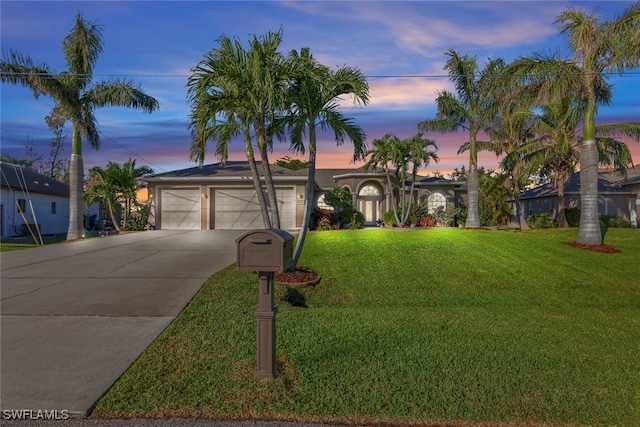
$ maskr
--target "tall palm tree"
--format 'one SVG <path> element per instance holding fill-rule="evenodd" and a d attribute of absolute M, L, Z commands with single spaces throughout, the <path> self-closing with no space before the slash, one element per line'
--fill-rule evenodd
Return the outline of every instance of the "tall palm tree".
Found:
<path fill-rule="evenodd" d="M 82 158 L 82 135 L 92 149 L 99 149 L 100 143 L 94 109 L 98 107 L 118 106 L 141 110 L 149 113 L 159 109 L 159 104 L 156 99 L 144 93 L 139 86 L 128 80 L 114 79 L 107 81 L 92 82 L 93 69 L 99 55 L 103 51 L 101 27 L 84 19 L 79 11 L 73 28 L 63 41 L 63 49 L 68 70 L 60 73 L 55 73 L 45 64 L 36 65 L 31 58 L 13 50 L 4 55 L 0 67 L 1 81 L 28 87 L 32 90 L 36 99 L 42 94 L 55 100 L 55 104 L 51 115 L 61 117 L 72 122 L 72 147 L 69 170 L 70 192 L 70 210 L 67 240 L 79 239 L 84 235 L 83 222 L 83 180 L 84 170 Z"/>
<path fill-rule="evenodd" d="M 270 32 L 261 37 L 254 36 L 247 51 L 239 41 L 222 36 L 217 40 L 220 48 L 210 50 L 192 71 L 187 83 L 189 100 L 193 103 L 190 126 L 194 139 L 191 148 L 191 158 L 199 160 L 202 165 L 207 139 L 217 140 L 217 152 L 224 160 L 228 151 L 227 146 L 233 136 L 244 134 L 246 152 L 254 183 L 263 212 L 265 228 L 280 228 L 277 198 L 269 164 L 268 153 L 271 149 L 275 130 L 273 124 L 286 108 L 287 88 L 291 78 L 290 62 L 277 50 L 282 40 L 282 31 Z M 258 148 L 271 214 L 269 219 L 265 219 L 266 202 L 261 195 L 262 189 L 253 151 L 253 132 L 255 136 L 255 144 Z"/>
<path fill-rule="evenodd" d="M 491 117 L 495 115 L 490 89 L 490 83 L 493 75 L 500 72 L 503 60 L 493 60 L 486 64 L 484 69 L 480 71 L 475 57 L 460 54 L 452 49 L 445 53 L 448 58 L 444 68 L 449 73 L 449 77 L 455 86 L 455 94 L 446 90 L 439 92 L 436 99 L 437 111 L 435 118 L 423 121 L 418 124 L 418 129 L 422 131 L 455 132 L 461 129 L 467 129 L 469 137 L 468 145 L 469 157 L 468 184 L 468 214 L 465 225 L 469 228 L 476 228 L 480 226 L 480 221 L 478 208 L 479 192 L 479 183 L 477 163 L 477 154 L 478 150 L 477 141 L 478 134 L 486 125 Z"/>
<path fill-rule="evenodd" d="M 289 115 L 282 121 L 288 127 L 292 149 L 297 152 L 305 153 L 304 135 L 308 132 L 308 171 L 302 227 L 293 254 L 293 269 L 297 265 L 305 240 L 313 206 L 313 194 L 315 179 L 317 147 L 317 128 L 333 131 L 336 144 L 343 145 L 346 136 L 354 146 L 353 161 L 359 160 L 364 157 L 366 142 L 365 132 L 350 118 L 344 117 L 339 108 L 340 96 L 348 95 L 353 97 L 354 104 L 367 104 L 369 99 L 369 88 L 366 78 L 359 69 L 345 66 L 341 67 L 334 71 L 316 61 L 307 47 L 298 52 L 294 50 L 289 54 L 295 65 L 298 75 L 293 81 L 289 91 Z"/>
<path fill-rule="evenodd" d="M 576 97 L 564 98 L 542 107 L 542 112 L 534 117 L 532 123 L 534 132 L 536 136 L 512 152 L 506 159 L 517 158 L 529 173 L 538 173 L 542 176 L 550 176 L 554 179 L 558 193 L 557 212 L 558 227 L 568 227 L 565 212 L 565 205 L 564 188 L 580 159 L 580 146 L 579 127 L 584 117 L 585 106 L 577 103 Z M 595 141 L 600 165 L 613 168 L 624 175 L 627 169 L 632 163 L 631 153 L 624 143 L 615 139 L 616 135 L 624 134 L 628 131 L 640 132 L 640 123 L 632 124 L 595 126 L 596 134 Z"/>
<path fill-rule="evenodd" d="M 397 204 L 395 198 L 391 177 L 393 172 L 395 175 L 395 160 L 399 157 L 397 153 L 401 141 L 394 133 L 386 133 L 383 137 L 372 141 L 372 146 L 366 154 L 369 159 L 363 167 L 368 170 L 380 168 L 384 170 L 387 182 L 387 190 L 390 194 L 395 218 L 398 225 L 402 225 L 404 223 L 400 220 L 402 215 L 399 216 L 396 208 Z"/>
<path fill-rule="evenodd" d="M 620 73 L 640 66 L 640 2 L 636 2 L 628 6 L 623 13 L 611 21 L 602 21 L 594 14 L 590 14 L 583 10 L 569 8 L 560 14 L 554 22 L 560 26 L 560 33 L 567 37 L 568 44 L 574 56 L 573 61 L 564 61 L 552 55 L 536 54 L 531 58 L 522 58 L 516 61 L 509 67 L 508 72 L 527 84 L 536 95 L 538 105 L 544 105 L 560 97 L 576 96 L 585 104 L 582 139 L 580 147 L 581 211 L 580 225 L 576 241 L 588 245 L 597 245 L 602 243 L 602 236 L 599 224 L 598 205 L 598 167 L 599 159 L 596 137 L 595 117 L 598 104 L 609 104 L 610 96 L 603 95 L 610 89 L 607 80 L 609 74 L 615 72 Z M 640 135 L 632 129 L 623 129 L 623 133 L 637 140 Z"/>
<path fill-rule="evenodd" d="M 190 160 L 197 161 L 201 167 L 205 158 L 207 142 L 210 138 L 216 141 L 216 153 L 224 165 L 228 158 L 228 144 L 234 136 L 242 135 L 245 143 L 245 152 L 261 212 L 265 229 L 271 229 L 271 221 L 254 154 L 251 130 L 252 126 L 247 104 L 248 95 L 246 91 L 250 86 L 250 76 L 246 75 L 247 67 L 247 52 L 238 40 L 233 41 L 227 37 L 223 36 L 217 40 L 221 48 L 211 50 L 195 68 L 188 81 L 188 96 L 192 102 L 190 127 L 193 138 L 190 154 Z"/>

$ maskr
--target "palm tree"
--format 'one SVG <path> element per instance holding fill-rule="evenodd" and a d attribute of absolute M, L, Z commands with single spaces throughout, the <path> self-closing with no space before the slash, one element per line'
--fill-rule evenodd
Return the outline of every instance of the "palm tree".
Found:
<path fill-rule="evenodd" d="M 393 191 L 391 191 L 392 203 L 394 207 L 394 214 L 397 224 L 406 224 L 410 215 L 417 172 L 421 167 L 429 165 L 431 160 L 438 161 L 439 159 L 435 151 L 431 151 L 430 148 L 438 149 L 435 141 L 423 137 L 423 133 L 419 133 L 410 138 L 401 140 L 393 134 L 389 133 L 382 138 L 374 140 L 372 149 L 368 151 L 369 161 L 364 165 L 366 169 L 382 167 L 386 174 L 388 188 L 392 190 L 391 174 L 393 168 L 393 174 L 401 183 L 400 199 L 397 204 Z M 405 186 L 411 176 L 411 184 L 409 201 L 407 205 Z M 400 205 L 400 216 L 397 209 Z"/>
<path fill-rule="evenodd" d="M 297 265 L 304 243 L 313 206 L 313 193 L 315 180 L 317 145 L 317 128 L 333 131 L 336 143 L 341 146 L 347 136 L 354 146 L 353 161 L 364 158 L 366 137 L 362 129 L 352 119 L 344 117 L 339 108 L 338 102 L 341 96 L 348 95 L 353 96 L 354 104 L 367 104 L 369 99 L 369 88 L 365 77 L 359 69 L 345 66 L 333 71 L 315 60 L 307 47 L 299 52 L 294 50 L 289 54 L 299 74 L 293 81 L 289 93 L 289 116 L 284 118 L 283 123 L 288 126 L 292 149 L 297 152 L 304 153 L 306 148 L 302 137 L 308 132 L 308 171 L 302 227 L 293 254 L 293 269 Z"/>
<path fill-rule="evenodd" d="M 190 126 L 194 139 L 191 148 L 191 160 L 198 160 L 202 165 L 207 140 L 212 139 L 217 141 L 216 153 L 225 161 L 228 151 L 227 146 L 233 136 L 244 134 L 245 149 L 259 201 L 262 209 L 265 228 L 280 228 L 277 199 L 269 164 L 268 153 L 271 149 L 275 130 L 273 124 L 285 108 L 287 89 L 291 76 L 290 64 L 282 54 L 277 51 L 282 39 L 282 31 L 268 33 L 261 37 L 252 37 L 249 50 L 244 49 L 240 41 L 221 36 L 217 41 L 220 48 L 210 50 L 192 71 L 187 83 L 189 100 L 193 103 Z M 269 218 L 267 205 L 262 193 L 262 188 L 254 156 L 252 131 L 255 135 L 255 143 L 259 151 L 271 212 Z"/>
<path fill-rule="evenodd" d="M 147 166 L 136 167 L 136 160 L 130 158 L 122 166 L 118 165 L 118 172 L 117 181 L 120 191 L 120 196 L 125 205 L 125 210 L 124 223 L 127 224 L 130 218 L 134 203 L 136 202 L 138 192 L 141 188 L 140 178 L 145 175 L 153 173 L 153 169 Z"/>
<path fill-rule="evenodd" d="M 576 95 L 579 103 L 584 103 L 583 133 L 580 149 L 581 211 L 580 225 L 576 241 L 588 245 L 598 245 L 602 243 L 602 236 L 599 224 L 598 205 L 598 169 L 599 157 L 596 139 L 597 134 L 595 120 L 598 104 L 609 104 L 610 96 L 604 95 L 610 90 L 606 80 L 610 73 L 616 72 L 621 74 L 626 70 L 640 66 L 640 1 L 628 6 L 623 14 L 611 21 L 602 21 L 594 14 L 589 14 L 585 11 L 569 8 L 558 16 L 555 23 L 560 25 L 560 33 L 567 36 L 568 44 L 574 55 L 573 61 L 564 61 L 552 55 L 536 54 L 531 58 L 522 58 L 516 61 L 508 68 L 508 72 L 527 85 L 536 96 L 538 105 L 545 105 L 555 99 Z M 640 137 L 637 130 L 627 129 L 618 125 L 624 134 L 636 140 Z"/>
<path fill-rule="evenodd" d="M 436 99 L 437 111 L 435 119 L 424 120 L 418 124 L 418 129 L 422 131 L 455 132 L 461 129 L 467 129 L 469 136 L 468 146 L 469 156 L 468 185 L 468 214 L 465 225 L 469 228 L 475 228 L 480 226 L 480 221 L 478 208 L 479 188 L 479 182 L 477 164 L 477 138 L 478 134 L 495 114 L 490 89 L 490 84 L 493 75 L 500 72 L 503 60 L 495 60 L 488 62 L 478 77 L 478 65 L 475 57 L 466 55 L 462 56 L 451 48 L 445 53 L 448 58 L 444 68 L 449 74 L 450 79 L 455 85 L 455 94 L 446 90 L 439 92 Z"/>
<path fill-rule="evenodd" d="M 256 162 L 252 142 L 251 121 L 245 105 L 248 95 L 244 91 L 250 87 L 249 82 L 250 77 L 245 74 L 247 67 L 247 53 L 240 43 L 223 36 L 218 41 L 221 48 L 211 50 L 193 71 L 188 83 L 189 98 L 193 103 L 192 107 L 190 127 L 193 138 L 189 160 L 198 161 L 201 167 L 203 163 L 208 139 L 216 140 L 216 153 L 224 165 L 228 158 L 228 145 L 232 137 L 242 134 L 245 142 L 245 152 L 252 177 L 252 181 L 261 211 L 265 229 L 271 229 L 271 221 Z"/>
<path fill-rule="evenodd" d="M 118 181 L 119 167 L 120 166 L 110 161 L 105 169 L 98 166 L 93 167 L 89 171 L 89 181 L 86 190 L 83 195 L 83 199 L 87 206 L 92 205 L 96 200 L 106 204 L 113 224 L 116 231 L 120 232 L 120 220 L 116 215 L 116 205 L 119 199 L 120 187 Z"/>
<path fill-rule="evenodd" d="M 565 212 L 564 188 L 571 175 L 575 170 L 580 158 L 580 139 L 578 133 L 578 128 L 583 119 L 585 106 L 576 103 L 576 97 L 562 99 L 542 107 L 542 113 L 535 116 L 532 122 L 532 129 L 536 136 L 512 152 L 505 160 L 509 161 L 513 158 L 517 158 L 520 163 L 525 166 L 527 172 L 553 177 L 558 192 L 557 213 L 558 226 L 562 228 L 568 227 Z M 632 162 L 631 152 L 624 143 L 615 139 L 615 135 L 623 134 L 634 129 L 640 132 L 640 123 L 635 124 L 596 126 L 596 135 L 595 139 L 600 165 L 613 168 L 624 175 Z"/>
<path fill-rule="evenodd" d="M 145 93 L 131 81 L 116 79 L 92 83 L 93 69 L 99 55 L 103 51 L 101 27 L 84 19 L 78 11 L 74 27 L 63 41 L 63 49 L 68 70 L 61 73 L 52 72 L 46 64 L 36 65 L 31 58 L 13 50 L 4 55 L 0 67 L 2 82 L 21 85 L 30 88 L 37 99 L 41 94 L 53 99 L 55 103 L 51 116 L 61 117 L 72 122 L 72 149 L 69 169 L 70 183 L 70 210 L 67 240 L 79 239 L 84 235 L 83 224 L 83 186 L 82 135 L 86 138 L 89 146 L 97 150 L 100 146 L 99 134 L 93 109 L 98 107 L 117 106 L 137 109 L 150 113 L 160 108 L 158 101 Z"/>

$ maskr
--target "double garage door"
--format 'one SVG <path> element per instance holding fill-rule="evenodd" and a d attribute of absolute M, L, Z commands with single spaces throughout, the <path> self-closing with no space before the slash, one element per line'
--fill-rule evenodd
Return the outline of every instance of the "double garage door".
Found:
<path fill-rule="evenodd" d="M 259 203 L 254 189 L 223 189 L 211 188 L 209 199 L 203 198 L 200 189 L 162 189 L 161 194 L 162 199 L 161 212 L 161 229 L 201 229 L 201 201 L 209 204 L 205 217 L 212 218 L 213 222 L 209 228 L 224 229 L 259 229 L 264 227 Z M 281 223 L 281 228 L 295 228 L 295 202 L 293 188 L 276 189 Z M 213 210 L 213 215 L 208 214 Z"/>

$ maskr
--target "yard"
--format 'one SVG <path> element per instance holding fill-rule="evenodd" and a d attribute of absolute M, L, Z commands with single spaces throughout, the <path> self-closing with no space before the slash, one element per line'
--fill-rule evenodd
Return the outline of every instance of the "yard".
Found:
<path fill-rule="evenodd" d="M 100 401 L 92 414 L 96 417 L 196 417 L 230 419 L 270 419 L 357 424 L 476 425 L 640 425 L 640 229 L 609 229 L 604 241 L 622 253 L 606 254 L 577 249 L 562 243 L 575 240 L 576 230 L 541 230 L 529 232 L 440 229 L 401 231 L 379 229 L 310 233 L 301 263 L 324 277 L 317 287 L 293 292 L 278 284 L 277 347 L 279 377 L 274 380 L 255 379 L 255 312 L 257 301 L 257 276 L 228 268 L 211 277 L 187 308 L 147 350 Z M 302 301 L 306 307 L 292 305 L 284 299 Z"/>

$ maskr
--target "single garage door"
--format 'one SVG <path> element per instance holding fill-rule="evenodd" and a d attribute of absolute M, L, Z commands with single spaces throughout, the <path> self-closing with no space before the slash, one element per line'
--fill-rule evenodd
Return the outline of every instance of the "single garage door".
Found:
<path fill-rule="evenodd" d="M 201 197 L 199 188 L 192 189 L 165 189 L 161 190 L 161 206 L 160 210 L 161 224 L 162 229 L 201 229 Z"/>
<path fill-rule="evenodd" d="M 217 229 L 260 229 L 264 228 L 261 212 L 256 193 L 254 189 L 215 189 L 214 204 L 212 208 L 215 209 L 215 222 L 214 227 Z M 295 201 L 293 195 L 293 189 L 276 189 L 279 206 L 280 219 L 282 228 L 295 228 Z"/>

